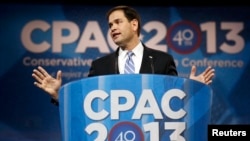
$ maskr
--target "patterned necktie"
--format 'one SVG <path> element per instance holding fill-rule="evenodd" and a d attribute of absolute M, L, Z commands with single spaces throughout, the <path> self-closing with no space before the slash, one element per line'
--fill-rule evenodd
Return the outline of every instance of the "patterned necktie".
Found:
<path fill-rule="evenodd" d="M 135 54 L 131 51 L 130 50 L 127 54 L 128 57 L 126 61 L 125 66 L 124 73 L 127 74 L 131 74 L 135 73 L 135 69 L 133 59 L 132 61 L 132 56 Z"/>

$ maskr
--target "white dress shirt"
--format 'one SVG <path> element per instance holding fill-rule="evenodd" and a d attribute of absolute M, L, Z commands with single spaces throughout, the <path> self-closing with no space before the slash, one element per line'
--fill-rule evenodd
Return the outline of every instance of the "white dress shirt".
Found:
<path fill-rule="evenodd" d="M 133 62 L 134 60 L 135 69 L 135 73 L 138 74 L 140 70 L 141 66 L 143 53 L 143 49 L 144 49 L 141 42 L 131 51 L 135 54 L 132 56 Z M 127 52 L 129 51 L 125 50 L 122 50 L 121 48 L 119 49 L 118 64 L 120 74 L 124 74 L 124 69 L 126 60 L 128 56 L 127 57 Z"/>

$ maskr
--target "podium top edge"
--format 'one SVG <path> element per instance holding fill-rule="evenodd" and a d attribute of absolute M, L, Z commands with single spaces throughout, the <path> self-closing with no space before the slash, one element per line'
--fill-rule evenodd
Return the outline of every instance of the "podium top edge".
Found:
<path fill-rule="evenodd" d="M 97 79 L 118 79 L 118 78 L 122 80 L 125 79 L 130 79 L 137 78 L 135 79 L 142 78 L 148 78 L 152 79 L 155 78 L 162 78 L 166 79 L 167 78 L 175 80 L 190 81 L 190 82 L 199 84 L 210 87 L 210 86 L 198 81 L 191 79 L 183 77 L 170 75 L 158 74 L 109 74 L 105 75 L 101 75 L 97 76 L 86 77 L 76 80 L 66 83 L 61 87 L 64 87 L 70 84 L 81 82 L 87 81 L 91 81 Z"/>

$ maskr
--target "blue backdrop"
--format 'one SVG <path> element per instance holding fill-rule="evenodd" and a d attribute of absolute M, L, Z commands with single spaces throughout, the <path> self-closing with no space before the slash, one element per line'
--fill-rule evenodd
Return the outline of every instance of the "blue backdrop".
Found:
<path fill-rule="evenodd" d="M 105 17 L 105 12 L 112 6 L 56 5 L 37 5 L 6 4 L 0 6 L 0 35 L 1 39 L 0 48 L 0 119 L 0 140 L 9 141 L 61 141 L 61 133 L 58 108 L 50 103 L 50 97 L 45 93 L 33 85 L 34 80 L 31 76 L 33 69 L 40 65 L 46 68 L 51 75 L 55 76 L 57 70 L 61 69 L 63 72 L 63 84 L 86 77 L 90 65 L 93 60 L 99 57 L 114 51 L 116 47 L 108 35 L 108 26 Z M 198 73 L 202 72 L 209 64 L 216 69 L 216 75 L 211 86 L 214 94 L 212 108 L 211 123 L 216 124 L 250 124 L 250 112 L 249 108 L 250 98 L 250 94 L 248 88 L 250 80 L 249 68 L 250 36 L 250 22 L 249 17 L 250 9 L 246 7 L 168 7 L 162 6 L 158 7 L 134 6 L 141 15 L 142 23 L 141 40 L 150 47 L 170 53 L 174 56 L 178 71 L 180 77 L 187 77 L 193 64 L 198 67 Z"/>

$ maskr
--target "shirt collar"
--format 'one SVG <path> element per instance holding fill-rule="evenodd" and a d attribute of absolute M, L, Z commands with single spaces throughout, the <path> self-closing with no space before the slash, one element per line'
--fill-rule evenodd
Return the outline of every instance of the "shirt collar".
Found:
<path fill-rule="evenodd" d="M 143 46 L 141 42 L 140 41 L 132 51 L 133 52 L 135 56 L 140 57 L 138 56 L 142 56 L 143 52 Z M 125 58 L 128 51 L 126 50 L 119 49 L 119 55 L 121 58 Z"/>

